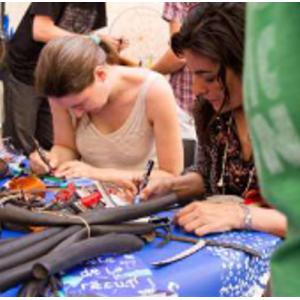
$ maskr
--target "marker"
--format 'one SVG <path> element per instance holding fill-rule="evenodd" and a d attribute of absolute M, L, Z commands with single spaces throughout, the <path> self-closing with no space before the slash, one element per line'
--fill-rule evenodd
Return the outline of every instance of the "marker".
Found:
<path fill-rule="evenodd" d="M 134 204 L 139 204 L 141 200 L 140 194 L 142 190 L 146 187 L 149 181 L 150 176 L 154 166 L 154 162 L 153 160 L 149 160 L 147 163 L 146 168 L 145 167 L 146 172 L 145 172 L 141 181 L 138 188 L 138 192 L 134 199 Z"/>
<path fill-rule="evenodd" d="M 34 144 L 36 150 L 38 154 L 41 159 L 46 165 L 48 167 L 49 171 L 50 174 L 54 174 L 55 169 L 52 167 L 48 159 L 44 150 L 39 144 L 37 140 L 33 137 L 32 136 L 32 140 Z"/>

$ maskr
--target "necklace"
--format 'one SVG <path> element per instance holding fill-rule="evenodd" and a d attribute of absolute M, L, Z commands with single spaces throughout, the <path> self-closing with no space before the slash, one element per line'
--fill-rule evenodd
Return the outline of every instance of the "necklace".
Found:
<path fill-rule="evenodd" d="M 222 159 L 222 164 L 220 177 L 217 183 L 217 187 L 221 189 L 222 189 L 222 194 L 225 194 L 225 188 L 224 179 L 226 171 L 226 166 L 228 158 L 229 138 L 231 131 L 231 127 L 233 120 L 233 116 L 231 115 L 229 120 L 227 123 L 227 139 L 225 145 L 223 154 Z M 253 166 L 250 171 L 248 177 L 247 183 L 244 190 L 242 194 L 242 197 L 244 197 L 247 193 L 248 192 L 252 182 L 255 172 L 255 166 Z"/>

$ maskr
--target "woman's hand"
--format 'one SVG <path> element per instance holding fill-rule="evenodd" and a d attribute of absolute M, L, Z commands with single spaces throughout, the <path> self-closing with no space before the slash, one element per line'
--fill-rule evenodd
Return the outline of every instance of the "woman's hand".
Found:
<path fill-rule="evenodd" d="M 41 159 L 37 151 L 35 151 L 31 153 L 29 157 L 30 165 L 31 170 L 35 173 L 39 175 L 42 175 L 48 173 L 50 171 L 48 167 Z M 50 166 L 54 169 L 56 169 L 58 165 L 58 159 L 56 155 L 56 154 L 46 151 L 44 151 L 44 153 L 49 162 Z"/>
<path fill-rule="evenodd" d="M 168 193 L 172 191 L 174 182 L 174 177 L 167 177 L 163 178 L 151 178 L 147 186 L 142 190 L 140 195 L 143 200 L 146 200 L 153 196 L 158 195 L 163 195 Z M 134 181 L 138 182 L 138 179 Z"/>
<path fill-rule="evenodd" d="M 93 179 L 95 179 L 96 175 L 97 168 L 91 166 L 87 164 L 77 160 L 71 160 L 73 161 L 68 161 L 63 163 L 57 168 L 55 172 L 55 176 L 60 177 L 70 178 L 81 177 L 85 177 Z"/>
<path fill-rule="evenodd" d="M 141 194 L 142 199 L 146 200 L 152 196 L 157 195 L 163 195 L 171 192 L 175 192 L 179 198 L 184 198 L 193 196 L 196 197 L 204 193 L 204 186 L 202 178 L 198 173 L 194 172 L 189 173 L 184 175 L 179 176 L 175 176 L 161 177 L 152 178 L 146 187 Z"/>
<path fill-rule="evenodd" d="M 221 197 L 218 197 L 218 201 L 212 201 L 208 200 L 202 201 L 196 201 L 188 205 L 179 211 L 175 217 L 175 222 L 182 227 L 185 231 L 190 232 L 194 232 L 197 236 L 202 236 L 210 233 L 223 232 L 241 228 L 243 223 L 243 211 L 240 205 L 235 201 L 221 201 Z"/>
<path fill-rule="evenodd" d="M 107 34 L 103 34 L 101 28 L 100 30 L 96 30 L 90 33 L 93 34 L 98 35 L 104 42 L 114 48 L 115 51 L 119 52 L 129 47 L 129 40 L 124 37 L 115 37 Z"/>
<path fill-rule="evenodd" d="M 133 181 L 126 172 L 110 169 L 103 169 L 97 168 L 83 162 L 76 160 L 72 160 L 74 161 L 69 161 L 62 164 L 58 167 L 55 173 L 55 176 L 60 177 L 72 178 L 79 177 L 84 177 L 96 180 L 101 180 L 105 182 L 110 182 L 117 186 L 122 192 L 123 197 L 121 198 L 126 198 L 128 201 L 132 199 L 137 192 L 137 188 Z"/>

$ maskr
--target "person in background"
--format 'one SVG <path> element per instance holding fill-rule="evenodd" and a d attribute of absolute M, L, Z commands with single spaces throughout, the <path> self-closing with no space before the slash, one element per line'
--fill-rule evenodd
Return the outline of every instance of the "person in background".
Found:
<path fill-rule="evenodd" d="M 31 136 L 35 137 L 44 149 L 50 149 L 52 145 L 52 120 L 48 102 L 46 98 L 36 93 L 33 86 L 34 77 L 33 74 L 40 52 L 46 43 L 54 38 L 78 34 L 86 34 L 106 26 L 106 12 L 105 3 L 98 3 L 46 2 L 44 3 L 31 3 L 20 23 L 15 34 L 9 44 L 7 59 L 7 68 L 4 80 L 4 112 L 3 137 L 10 137 L 13 144 L 16 148 L 28 154 L 33 150 L 33 146 Z M 115 47 L 119 47 L 119 41 L 106 35 L 101 35 L 101 38 L 112 43 Z"/>
<path fill-rule="evenodd" d="M 152 172 L 152 176 L 172 176 L 177 175 L 183 170 L 183 155 L 178 122 L 176 114 L 176 102 L 170 86 L 162 75 L 146 69 L 115 65 L 110 56 L 106 55 L 107 46 L 103 41 L 98 45 L 95 40 L 87 37 L 73 36 L 53 40 L 48 43 L 42 51 L 37 66 L 35 75 L 37 90 L 43 95 L 48 96 L 53 116 L 54 132 L 54 145 L 48 155 L 50 164 L 55 170 L 55 175 L 59 177 L 88 177 L 93 179 L 118 183 L 123 182 L 130 182 L 144 173 L 144 167 L 149 159 L 157 160 L 156 169 Z M 38 173 L 44 173 L 48 171 L 47 167 L 39 158 L 37 153 L 33 153 L 30 160 L 32 169 Z"/>
<path fill-rule="evenodd" d="M 300 43 L 299 39 L 300 33 L 299 21 L 300 15 L 300 3 L 252 3 L 247 5 L 246 60 L 244 76 L 245 98 L 245 107 L 247 114 L 252 141 L 254 154 L 263 195 L 269 203 L 280 210 L 287 216 L 288 224 L 288 230 L 285 241 L 272 258 L 271 265 L 271 287 L 273 296 L 295 297 L 300 295 L 299 277 L 300 253 L 299 249 L 300 239 L 300 207 L 299 202 L 300 188 L 299 184 L 300 178 L 300 122 L 299 87 Z"/>
<path fill-rule="evenodd" d="M 193 74 L 193 90 L 197 98 L 196 102 L 195 121 L 198 138 L 198 157 L 197 166 L 182 176 L 150 181 L 149 185 L 142 191 L 141 197 L 146 199 L 155 194 L 161 194 L 173 191 L 197 196 L 206 200 L 192 202 L 178 212 L 174 220 L 188 232 L 192 232 L 200 236 L 216 232 L 220 232 L 237 229 L 243 229 L 264 231 L 280 236 L 284 236 L 286 231 L 286 219 L 283 214 L 267 206 L 260 195 L 250 141 L 243 106 L 242 79 L 244 47 L 245 4 L 237 3 L 207 3 L 195 7 L 190 11 L 179 32 L 172 36 L 172 49 L 176 54 L 185 58 L 187 65 Z M 247 205 L 251 203 L 256 205 Z"/>
<path fill-rule="evenodd" d="M 170 47 L 169 47 L 165 53 L 155 62 L 151 68 L 153 70 L 161 73 L 161 74 L 170 76 L 169 80 L 175 95 L 178 105 L 178 115 L 180 122 L 181 131 L 185 149 L 185 165 L 189 165 L 194 162 L 194 153 L 196 145 L 196 136 L 193 116 L 192 116 L 194 104 L 194 97 L 192 91 L 192 74 L 187 66 L 184 58 L 180 58 L 176 56 Z M 163 19 L 169 23 L 170 36 L 179 31 L 182 23 L 190 8 L 195 5 L 195 3 L 189 2 L 164 2 Z"/>
<path fill-rule="evenodd" d="M 192 75 L 187 66 L 184 58 L 180 58 L 174 54 L 174 53 L 170 47 L 163 56 L 152 66 L 152 70 L 159 72 L 165 75 L 170 74 L 170 83 L 173 89 L 176 98 L 179 105 L 183 110 L 192 115 L 194 99 L 192 91 Z M 169 23 L 170 36 L 179 31 L 182 23 L 190 8 L 195 5 L 195 3 L 179 2 L 164 2 L 163 18 Z"/>

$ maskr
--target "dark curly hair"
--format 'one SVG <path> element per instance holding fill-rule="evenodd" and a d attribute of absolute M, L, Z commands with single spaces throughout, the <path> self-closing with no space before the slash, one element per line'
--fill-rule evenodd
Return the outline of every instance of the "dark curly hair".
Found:
<path fill-rule="evenodd" d="M 179 32 L 172 35 L 171 44 L 172 49 L 177 56 L 182 56 L 184 50 L 189 50 L 207 57 L 216 62 L 220 65 L 218 74 L 218 78 L 224 89 L 224 99 L 221 110 L 230 97 L 228 88 L 226 84 L 226 68 L 233 70 L 237 75 L 242 76 L 243 68 L 244 42 L 245 12 L 245 3 L 202 3 L 192 7 Z M 198 95 L 194 111 L 196 123 L 199 129 L 206 133 L 208 127 L 220 112 L 215 113 L 210 105 Z"/>

